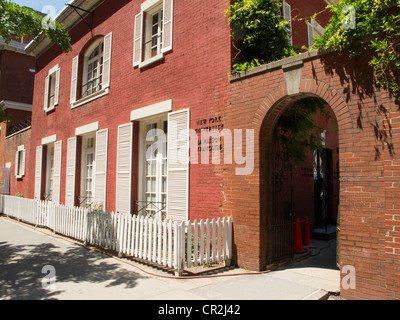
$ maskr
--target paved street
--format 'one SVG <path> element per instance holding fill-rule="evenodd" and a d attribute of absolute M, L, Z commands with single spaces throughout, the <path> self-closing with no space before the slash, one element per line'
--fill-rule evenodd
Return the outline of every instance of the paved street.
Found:
<path fill-rule="evenodd" d="M 89 250 L 66 239 L 54 235 L 48 230 L 34 228 L 4 217 L 0 217 L 0 300 L 20 300 L 24 299 L 37 300 L 57 299 L 64 300 L 85 300 L 89 299 L 102 300 L 126 299 L 131 300 L 283 300 L 322 299 L 328 291 L 339 291 L 339 270 L 333 269 L 334 263 L 330 253 L 335 247 L 326 243 L 327 248 L 318 255 L 265 274 L 239 275 L 223 277 L 207 277 L 196 279 L 172 279 L 170 274 L 143 264 L 125 260 L 133 265 L 118 260 L 94 250 Z M 247 272 L 237 268 L 231 268 L 221 273 L 226 275 Z M 55 288 L 47 287 L 51 282 L 51 267 L 55 272 Z M 150 273 L 157 273 L 165 277 L 154 276 Z M 46 266 L 50 266 L 50 269 L 42 270 Z"/>

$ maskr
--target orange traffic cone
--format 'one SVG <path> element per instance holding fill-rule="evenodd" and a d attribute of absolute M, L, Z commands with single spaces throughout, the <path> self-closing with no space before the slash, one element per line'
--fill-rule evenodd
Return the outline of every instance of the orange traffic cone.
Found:
<path fill-rule="evenodd" d="M 299 252 L 303 252 L 302 239 L 301 234 L 300 221 L 298 217 L 297 216 L 296 221 L 294 235 L 294 252 L 299 253 Z"/>

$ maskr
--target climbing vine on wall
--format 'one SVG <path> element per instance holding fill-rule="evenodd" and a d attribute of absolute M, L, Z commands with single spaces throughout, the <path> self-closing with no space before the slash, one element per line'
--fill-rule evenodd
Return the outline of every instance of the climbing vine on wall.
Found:
<path fill-rule="evenodd" d="M 282 3 L 276 0 L 239 0 L 230 6 L 227 12 L 228 20 L 231 25 L 232 31 L 232 35 L 240 56 L 240 62 L 234 63 L 232 73 L 239 72 L 249 69 L 296 54 L 295 50 L 290 44 L 288 38 L 289 29 L 288 28 L 288 22 L 283 19 L 280 10 Z"/>
<path fill-rule="evenodd" d="M 372 55 L 369 64 L 375 69 L 375 80 L 376 84 L 398 96 L 400 92 L 399 78 L 400 64 L 400 2 L 397 0 L 341 0 L 337 6 L 328 6 L 333 15 L 322 37 L 314 39 L 314 48 L 319 49 L 333 49 L 337 51 L 349 50 L 351 58 L 365 52 L 365 49 L 371 49 Z"/>

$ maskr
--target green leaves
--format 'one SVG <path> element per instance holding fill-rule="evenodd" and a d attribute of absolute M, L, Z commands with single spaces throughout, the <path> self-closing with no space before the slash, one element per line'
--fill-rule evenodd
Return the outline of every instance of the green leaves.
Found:
<path fill-rule="evenodd" d="M 400 88 L 398 74 L 400 67 L 400 2 L 393 0 L 341 0 L 336 7 L 329 6 L 334 15 L 325 29 L 325 34 L 321 37 L 314 40 L 314 48 L 319 49 L 325 49 L 332 48 L 339 51 L 348 49 L 351 56 L 356 56 L 364 52 L 365 47 L 372 49 L 373 55 L 369 63 L 375 70 L 375 78 L 377 84 L 382 87 L 389 90 L 396 95 L 400 93 Z M 355 9 L 356 17 L 355 27 L 350 29 L 342 28 L 349 16 L 344 13 L 343 9 L 346 5 L 351 6 Z"/>
<path fill-rule="evenodd" d="M 293 164 L 300 164 L 306 159 L 306 150 L 308 149 L 312 152 L 315 150 L 322 148 L 321 133 L 325 129 L 318 126 L 315 116 L 317 114 L 330 118 L 330 114 L 326 111 L 325 106 L 327 104 L 323 99 L 317 98 L 307 98 L 299 101 L 283 113 L 279 119 L 275 127 L 275 136 L 279 144 L 282 148 L 283 158 L 288 169 L 292 168 Z"/>
<path fill-rule="evenodd" d="M 280 12 L 281 2 L 274 0 L 239 0 L 229 7 L 227 14 L 229 22 L 232 28 L 232 35 L 239 44 L 242 56 L 242 62 L 234 64 L 233 72 L 238 72 L 252 68 L 256 66 L 280 59 L 295 54 L 294 50 L 290 45 L 288 39 L 288 22 L 284 21 Z"/>
<path fill-rule="evenodd" d="M 11 2 L 0 0 L 0 36 L 3 37 L 6 43 L 10 43 L 12 36 L 19 38 L 28 35 L 32 35 L 34 39 L 38 39 L 38 36 L 43 33 L 54 43 L 60 46 L 63 52 L 69 52 L 71 49 L 70 38 L 68 33 L 62 24 L 52 21 L 50 22 L 43 19 L 46 19 L 36 12 L 28 8 L 19 6 Z"/>

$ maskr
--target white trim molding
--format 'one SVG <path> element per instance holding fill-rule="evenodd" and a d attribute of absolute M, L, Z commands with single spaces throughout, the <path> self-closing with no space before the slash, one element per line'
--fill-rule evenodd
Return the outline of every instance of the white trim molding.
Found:
<path fill-rule="evenodd" d="M 54 135 L 43 138 L 42 137 L 42 141 L 41 144 L 44 145 L 45 145 L 56 142 L 57 138 L 57 136 L 55 133 Z"/>
<path fill-rule="evenodd" d="M 154 104 L 144 107 L 131 111 L 131 121 L 135 121 L 149 117 L 168 112 L 172 111 L 172 100 L 170 99 L 165 101 Z"/>
<path fill-rule="evenodd" d="M 99 130 L 99 122 L 97 121 L 77 128 L 75 130 L 75 135 L 78 136 L 93 132 L 95 132 Z"/>
<path fill-rule="evenodd" d="M 26 111 L 32 111 L 32 105 L 13 101 L 6 100 L 2 100 L 0 103 L 5 111 L 5 109 L 12 109 Z"/>

